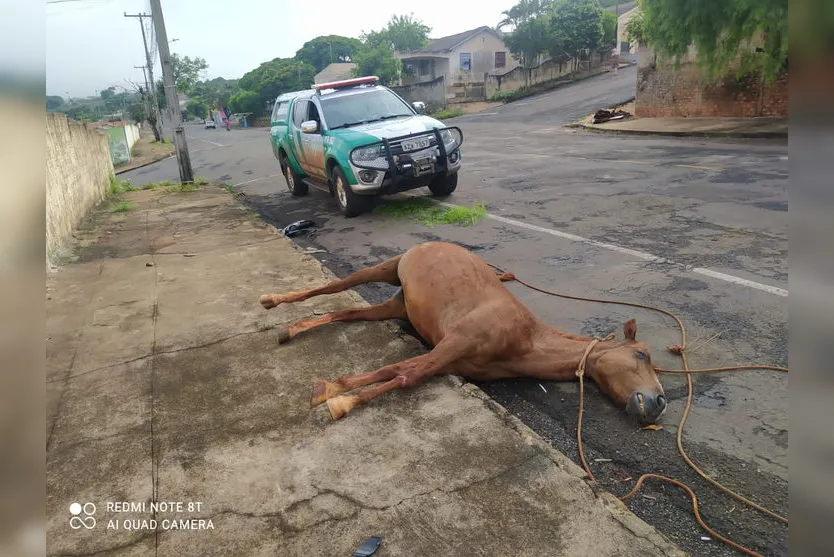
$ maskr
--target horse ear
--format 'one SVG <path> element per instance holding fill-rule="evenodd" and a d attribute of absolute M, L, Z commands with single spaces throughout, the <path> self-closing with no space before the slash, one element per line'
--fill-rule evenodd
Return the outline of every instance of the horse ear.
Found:
<path fill-rule="evenodd" d="M 637 329 L 636 320 L 632 319 L 625 323 L 623 331 L 624 331 L 624 335 L 627 340 L 634 341 L 636 340 L 636 335 Z"/>

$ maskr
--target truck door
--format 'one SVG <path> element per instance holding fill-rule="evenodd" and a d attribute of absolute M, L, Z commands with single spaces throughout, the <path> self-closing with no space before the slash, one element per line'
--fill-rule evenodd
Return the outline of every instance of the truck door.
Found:
<path fill-rule="evenodd" d="M 293 156 L 305 173 L 309 173 L 304 151 L 304 145 L 300 128 L 302 122 L 306 120 L 307 115 L 309 108 L 309 101 L 305 100 L 297 100 L 293 106 L 292 123 L 289 130 L 288 137 Z"/>
<path fill-rule="evenodd" d="M 326 179 L 323 142 L 322 121 L 317 106 L 312 100 L 307 103 L 308 111 L 305 121 L 313 120 L 317 122 L 318 128 L 315 133 L 301 133 L 305 160 L 308 167 L 308 174 L 319 179 Z"/>

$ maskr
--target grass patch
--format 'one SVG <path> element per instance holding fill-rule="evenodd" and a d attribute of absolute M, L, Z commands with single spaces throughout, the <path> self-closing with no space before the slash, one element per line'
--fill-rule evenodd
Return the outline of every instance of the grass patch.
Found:
<path fill-rule="evenodd" d="M 144 190 L 151 190 L 159 188 L 166 188 L 178 185 L 177 183 L 169 180 L 165 180 L 167 181 L 154 182 L 142 185 L 137 189 Z"/>
<path fill-rule="evenodd" d="M 179 193 L 196 191 L 200 187 L 193 182 L 189 183 L 175 183 L 166 187 L 167 191 L 171 193 Z"/>
<path fill-rule="evenodd" d="M 127 212 L 134 210 L 134 206 L 130 203 L 126 201 L 122 201 L 113 206 L 110 210 L 112 213 Z"/>
<path fill-rule="evenodd" d="M 170 144 L 172 143 L 170 139 L 163 137 L 158 141 L 154 140 L 153 139 L 152 143 L 159 144 Z"/>
<path fill-rule="evenodd" d="M 115 195 L 121 194 L 134 189 L 133 185 L 129 180 L 125 180 L 121 179 L 114 175 L 110 175 L 109 193 Z"/>
<path fill-rule="evenodd" d="M 397 218 L 413 220 L 433 229 L 437 224 L 455 224 L 461 226 L 470 226 L 475 224 L 488 214 L 484 203 L 478 202 L 469 207 L 462 206 L 447 208 L 439 205 L 431 200 L 424 198 L 407 198 L 409 199 L 391 201 L 377 207 L 374 212 L 379 214 Z"/>
<path fill-rule="evenodd" d="M 210 180 L 204 177 L 195 177 L 194 180 L 194 184 L 198 186 L 207 185 L 210 183 Z"/>
<path fill-rule="evenodd" d="M 460 109 L 445 109 L 431 114 L 431 117 L 440 120 L 448 119 L 460 116 L 466 113 Z"/>

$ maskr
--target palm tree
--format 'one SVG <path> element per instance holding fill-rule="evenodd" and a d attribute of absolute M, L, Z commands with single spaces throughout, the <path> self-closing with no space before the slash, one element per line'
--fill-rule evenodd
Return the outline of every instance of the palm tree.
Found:
<path fill-rule="evenodd" d="M 552 6 L 553 0 L 520 0 L 518 4 L 509 9 L 502 12 L 503 18 L 497 25 L 497 29 L 500 30 L 504 27 L 509 26 L 516 27 L 520 24 L 546 13 Z"/>

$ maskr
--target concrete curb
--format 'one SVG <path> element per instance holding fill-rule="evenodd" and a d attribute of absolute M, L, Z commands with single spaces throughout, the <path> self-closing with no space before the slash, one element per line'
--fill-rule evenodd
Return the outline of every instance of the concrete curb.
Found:
<path fill-rule="evenodd" d="M 569 123 L 563 126 L 572 129 L 579 129 L 597 133 L 604 133 L 624 135 L 662 136 L 675 137 L 728 138 L 747 138 L 788 139 L 788 132 L 737 132 L 729 131 L 725 132 L 717 131 L 687 131 L 687 132 L 671 130 L 672 131 L 626 130 L 606 128 L 582 122 L 594 115 L 589 115 L 578 121 Z M 624 101 L 603 108 L 610 110 L 629 103 L 636 100 L 636 97 L 632 97 Z"/>
<path fill-rule="evenodd" d="M 789 137 L 787 132 L 748 132 L 690 131 L 686 132 L 680 131 L 666 131 L 632 130 L 607 129 L 579 123 L 565 124 L 565 127 L 573 129 L 580 129 L 596 133 L 622 135 L 662 136 L 673 137 L 728 138 L 749 138 L 786 139 Z"/>
<path fill-rule="evenodd" d="M 470 396 L 480 399 L 484 405 L 517 433 L 525 444 L 533 447 L 543 456 L 552 462 L 561 470 L 583 482 L 591 491 L 596 499 L 610 514 L 612 518 L 636 536 L 646 540 L 670 557 L 690 557 L 680 549 L 658 530 L 635 515 L 625 504 L 594 481 L 589 479 L 584 470 L 565 455 L 554 448 L 543 438 L 478 387 L 457 376 L 444 376 L 441 380 Z M 308 258 L 318 264 L 326 281 L 336 280 L 338 277 L 314 257 L 305 251 L 290 238 L 286 238 L 292 248 L 301 254 L 303 258 Z M 404 343 L 422 347 L 418 340 L 405 334 L 389 320 L 380 323 L 387 328 L 395 338 Z M 366 307 L 370 305 L 363 297 L 353 290 L 346 291 L 359 307 Z"/>
<path fill-rule="evenodd" d="M 160 155 L 144 163 L 135 166 L 129 167 L 125 167 L 118 170 L 114 170 L 114 174 L 117 175 L 134 170 L 145 167 L 165 159 L 171 158 L 176 156 L 176 153 L 165 155 Z"/>

